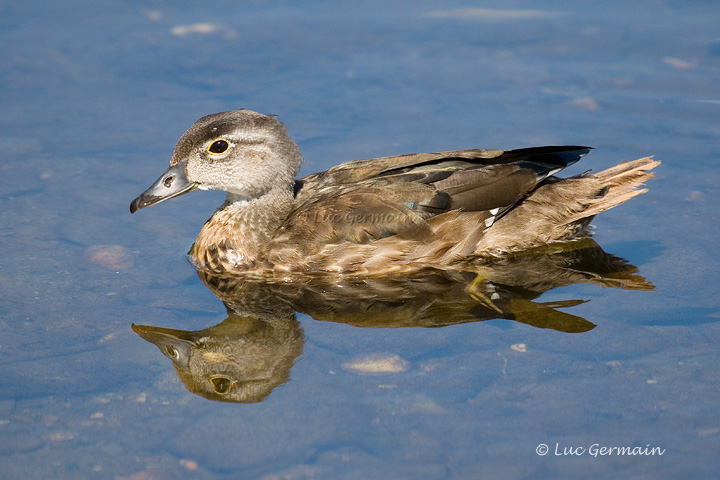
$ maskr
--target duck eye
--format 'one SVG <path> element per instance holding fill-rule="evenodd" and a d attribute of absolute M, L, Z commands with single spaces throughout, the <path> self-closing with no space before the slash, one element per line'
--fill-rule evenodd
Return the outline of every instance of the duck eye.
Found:
<path fill-rule="evenodd" d="M 220 394 L 226 394 L 230 389 L 232 385 L 232 381 L 228 378 L 222 377 L 218 377 L 210 380 L 212 384 L 215 391 Z"/>
<path fill-rule="evenodd" d="M 207 147 L 207 152 L 214 154 L 221 154 L 227 151 L 230 145 L 226 140 L 221 139 L 215 141 Z"/>

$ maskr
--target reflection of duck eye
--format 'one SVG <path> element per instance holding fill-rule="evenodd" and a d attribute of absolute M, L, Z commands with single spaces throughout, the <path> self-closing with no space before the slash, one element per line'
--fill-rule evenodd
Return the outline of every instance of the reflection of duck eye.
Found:
<path fill-rule="evenodd" d="M 229 147 L 229 143 L 225 140 L 220 139 L 215 141 L 210 145 L 208 146 L 207 151 L 213 154 L 221 154 L 227 151 Z"/>
<path fill-rule="evenodd" d="M 225 377 L 218 377 L 210 380 L 212 384 L 215 391 L 220 394 L 224 394 L 229 391 L 232 384 L 231 380 Z"/>
<path fill-rule="evenodd" d="M 177 350 L 172 346 L 168 346 L 167 348 L 166 346 L 166 351 L 169 356 L 176 359 L 179 357 L 179 354 Z"/>

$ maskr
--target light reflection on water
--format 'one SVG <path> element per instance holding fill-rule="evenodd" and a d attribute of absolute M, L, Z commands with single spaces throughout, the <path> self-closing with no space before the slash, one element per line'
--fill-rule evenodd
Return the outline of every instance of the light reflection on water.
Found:
<path fill-rule="evenodd" d="M 716 409 L 718 315 L 717 208 L 711 200 L 718 193 L 718 11 L 704 2 L 582 5 L 546 2 L 531 7 L 550 16 L 438 14 L 434 3 L 347 5 L 265 3 L 223 5 L 221 13 L 197 3 L 101 4 L 77 1 L 56 6 L 30 2 L 0 7 L 2 160 L 0 164 L 1 288 L 0 454 L 6 478 L 278 478 L 370 478 L 515 478 L 601 474 L 713 476 L 720 424 Z M 187 392 L 166 359 L 129 329 L 132 323 L 196 332 L 222 322 L 228 315 L 183 256 L 221 196 L 210 193 L 175 200 L 138 221 L 127 214 L 127 203 L 165 163 L 179 134 L 200 115 L 239 107 L 279 114 L 303 148 L 306 174 L 355 158 L 459 148 L 510 148 L 543 144 L 590 144 L 596 152 L 570 174 L 652 154 L 663 161 L 648 193 L 598 218 L 595 239 L 608 251 L 627 259 L 658 287 L 656 292 L 627 291 L 575 284 L 545 292 L 535 303 L 592 300 L 560 311 L 598 325 L 585 333 L 571 334 L 500 319 L 423 329 L 366 329 L 297 315 L 306 342 L 286 381 L 260 403 L 233 406 L 209 401 Z M 668 450 L 662 458 L 537 457 L 539 443 L 579 446 L 658 445 Z M 367 376 L 348 368 L 367 358 L 404 359 L 397 371 Z M 122 246 L 112 262 L 97 260 L 97 246 Z M 173 28 L 205 23 L 216 26 L 179 31 Z M 449 4 L 443 10 L 467 9 L 467 4 Z"/>

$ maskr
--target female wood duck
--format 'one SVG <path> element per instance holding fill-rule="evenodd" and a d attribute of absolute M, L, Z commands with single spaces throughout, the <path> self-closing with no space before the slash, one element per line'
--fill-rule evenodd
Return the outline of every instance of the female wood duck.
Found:
<path fill-rule="evenodd" d="M 226 201 L 205 224 L 189 254 L 197 267 L 217 272 L 322 272 L 382 274 L 427 268 L 462 269 L 471 264 L 557 242 L 572 240 L 584 231 L 593 216 L 646 191 L 640 188 L 658 162 L 648 158 L 623 163 L 601 172 L 562 179 L 552 176 L 590 152 L 587 146 L 551 146 L 513 150 L 461 150 L 427 154 L 414 154 L 353 161 L 295 180 L 303 159 L 297 145 L 291 140 L 283 124 L 273 117 L 245 109 L 205 116 L 197 121 L 178 141 L 168 169 L 150 188 L 135 199 L 130 206 L 131 212 L 197 189 L 219 189 L 227 192 Z"/>

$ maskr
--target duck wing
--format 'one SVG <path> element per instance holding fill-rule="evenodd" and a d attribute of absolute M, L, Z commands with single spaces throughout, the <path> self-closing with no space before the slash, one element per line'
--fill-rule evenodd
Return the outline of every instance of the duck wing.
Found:
<path fill-rule="evenodd" d="M 312 174 L 298 180 L 297 190 L 303 189 L 306 185 L 311 188 L 322 186 L 354 183 L 379 177 L 402 173 L 443 170 L 464 170 L 486 166 L 518 163 L 522 162 L 537 171 L 556 172 L 576 162 L 590 151 L 592 147 L 576 146 L 545 146 L 511 150 L 478 149 L 449 151 L 434 153 L 420 153 L 352 161 L 341 164 L 322 172 Z"/>
<path fill-rule="evenodd" d="M 548 177 L 577 161 L 590 151 L 590 147 L 570 146 L 549 146 L 506 151 L 500 150 L 463 150 L 426 154 L 415 154 L 349 162 L 298 180 L 296 184 L 296 207 L 274 239 L 302 245 L 312 251 L 312 245 L 318 246 L 345 242 L 364 243 L 394 235 L 424 242 L 435 233 L 428 221 L 434 217 L 451 212 L 477 212 L 473 217 L 475 231 L 479 221 L 487 228 Z"/>

